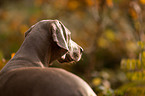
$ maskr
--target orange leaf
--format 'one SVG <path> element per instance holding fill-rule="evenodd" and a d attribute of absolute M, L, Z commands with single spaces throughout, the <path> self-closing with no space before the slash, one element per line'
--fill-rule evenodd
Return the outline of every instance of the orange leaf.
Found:
<path fill-rule="evenodd" d="M 93 0 L 85 0 L 88 6 L 92 6 L 94 4 Z"/>
<path fill-rule="evenodd" d="M 138 17 L 137 12 L 136 14 L 135 10 L 131 9 L 129 10 L 131 15 L 133 18 L 133 19 L 137 19 Z"/>
<path fill-rule="evenodd" d="M 145 0 L 140 0 L 141 5 L 142 4 L 145 4 Z"/>
<path fill-rule="evenodd" d="M 111 0 L 106 0 L 106 2 L 108 6 L 109 7 L 113 7 L 113 1 Z"/>
<path fill-rule="evenodd" d="M 68 8 L 71 10 L 76 10 L 74 9 L 78 8 L 79 5 L 78 1 L 71 1 L 69 2 L 68 3 Z"/>
<path fill-rule="evenodd" d="M 28 29 L 29 28 L 25 25 L 20 25 L 20 29 L 19 29 L 22 34 L 24 34 Z"/>
<path fill-rule="evenodd" d="M 13 58 L 15 54 L 16 53 L 12 53 L 11 56 L 11 58 Z"/>

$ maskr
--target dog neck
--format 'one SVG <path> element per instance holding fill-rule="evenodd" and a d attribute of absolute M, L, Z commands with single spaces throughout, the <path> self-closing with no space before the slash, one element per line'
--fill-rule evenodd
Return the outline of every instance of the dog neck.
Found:
<path fill-rule="evenodd" d="M 51 56 L 50 57 L 51 53 L 51 43 L 49 42 L 53 42 L 51 40 L 51 36 L 47 31 L 47 35 L 43 30 L 43 33 L 37 32 L 38 33 L 34 32 L 33 34 L 33 32 L 29 34 L 30 35 L 26 37 L 23 43 L 20 48 L 16 53 L 14 57 L 7 63 L 1 71 L 1 72 L 6 71 L 13 69 L 24 67 L 41 67 L 48 66 L 50 62 Z"/>

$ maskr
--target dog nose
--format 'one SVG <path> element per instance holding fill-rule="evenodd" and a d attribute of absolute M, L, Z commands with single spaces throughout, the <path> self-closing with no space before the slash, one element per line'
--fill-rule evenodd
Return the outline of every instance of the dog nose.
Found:
<path fill-rule="evenodd" d="M 80 53 L 84 52 L 83 51 L 83 48 L 80 48 Z"/>

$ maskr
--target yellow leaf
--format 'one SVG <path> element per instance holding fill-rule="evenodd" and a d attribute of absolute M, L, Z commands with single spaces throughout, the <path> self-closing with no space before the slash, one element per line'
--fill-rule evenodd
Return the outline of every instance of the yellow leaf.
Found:
<path fill-rule="evenodd" d="M 141 49 L 143 49 L 145 44 L 143 43 L 145 42 L 139 41 L 137 43 L 139 47 L 140 45 Z"/>
<path fill-rule="evenodd" d="M 126 74 L 129 79 L 132 79 L 132 73 L 131 72 L 127 72 Z"/>
<path fill-rule="evenodd" d="M 135 71 L 132 75 L 131 79 L 134 80 L 132 81 L 138 80 L 138 73 L 136 72 Z"/>
<path fill-rule="evenodd" d="M 133 59 L 131 61 L 131 68 L 133 71 L 136 67 L 136 61 L 137 60 Z"/>
<path fill-rule="evenodd" d="M 131 60 L 129 59 L 127 59 L 127 70 L 130 70 L 131 68 Z"/>
<path fill-rule="evenodd" d="M 140 23 L 141 22 L 138 21 L 134 22 L 134 25 L 137 30 L 141 29 L 140 28 Z"/>
<path fill-rule="evenodd" d="M 15 54 L 16 53 L 12 53 L 11 56 L 11 58 L 13 58 Z"/>
<path fill-rule="evenodd" d="M 115 35 L 112 30 L 106 30 L 105 34 L 108 39 L 113 41 L 115 39 Z"/>
<path fill-rule="evenodd" d="M 108 45 L 108 41 L 102 37 L 100 39 L 99 37 L 98 44 L 99 47 L 106 48 Z"/>
<path fill-rule="evenodd" d="M 145 80 L 145 70 L 143 70 L 143 80 Z"/>
<path fill-rule="evenodd" d="M 92 80 L 92 84 L 95 86 L 97 86 L 101 84 L 102 80 L 99 78 L 95 78 Z"/>
<path fill-rule="evenodd" d="M 135 52 L 136 51 L 138 47 L 135 45 L 137 44 L 131 41 L 127 41 L 126 44 L 126 46 L 125 46 L 128 51 L 131 52 Z"/>
<path fill-rule="evenodd" d="M 145 51 L 143 51 L 142 54 L 142 59 L 144 59 L 145 57 Z"/>
<path fill-rule="evenodd" d="M 126 69 L 126 59 L 122 59 L 121 62 L 121 69 Z"/>
<path fill-rule="evenodd" d="M 137 64 L 136 64 L 138 69 L 141 69 L 141 63 L 139 59 L 137 60 Z"/>
<path fill-rule="evenodd" d="M 137 77 L 138 75 L 138 80 L 142 80 L 143 76 L 143 73 L 140 71 L 136 73 L 138 73 Z"/>

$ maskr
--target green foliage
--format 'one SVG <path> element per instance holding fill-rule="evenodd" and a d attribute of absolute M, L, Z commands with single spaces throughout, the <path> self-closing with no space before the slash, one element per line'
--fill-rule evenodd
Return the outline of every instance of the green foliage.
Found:
<path fill-rule="evenodd" d="M 115 91 L 115 96 L 144 96 L 145 92 L 145 81 L 134 81 L 136 82 L 132 82 L 125 84 L 119 88 L 119 89 Z"/>
<path fill-rule="evenodd" d="M 144 49 L 145 43 L 140 41 L 139 40 L 138 45 L 140 49 L 139 58 L 137 59 L 123 59 L 121 62 L 121 67 L 124 71 L 125 70 L 126 73 L 128 78 L 131 80 L 136 81 L 145 80 L 145 51 L 143 51 Z"/>

